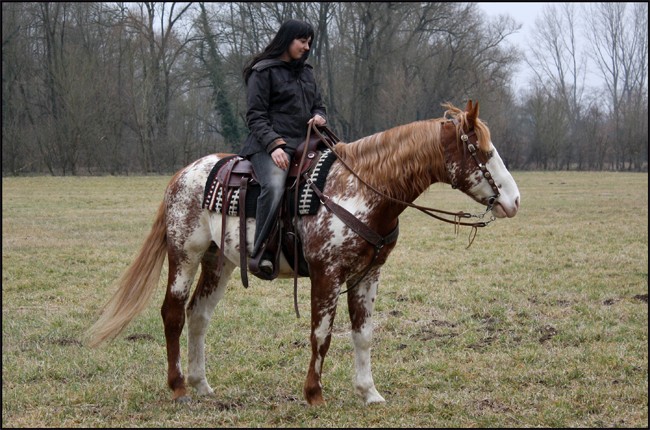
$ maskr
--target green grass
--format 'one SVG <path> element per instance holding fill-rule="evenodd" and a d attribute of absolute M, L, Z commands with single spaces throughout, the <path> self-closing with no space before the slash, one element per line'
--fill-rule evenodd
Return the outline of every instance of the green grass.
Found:
<path fill-rule="evenodd" d="M 80 340 L 113 290 L 114 282 L 131 261 L 148 232 L 169 177 L 2 178 L 2 427 L 648 427 L 648 174 L 600 172 L 514 172 L 522 194 L 521 212 L 514 219 L 500 220 L 481 230 L 468 250 L 468 227 L 455 236 L 453 227 L 409 208 L 400 218 L 400 238 L 383 271 L 374 319 L 373 371 L 377 387 L 388 403 L 364 408 L 352 388 L 353 356 L 345 298 L 340 300 L 331 347 L 324 364 L 323 383 L 327 406 L 311 408 L 303 400 L 301 390 L 310 356 L 308 279 L 300 280 L 299 302 L 302 318 L 296 319 L 293 309 L 292 280 L 264 281 L 251 277 L 249 290 L 242 288 L 237 270 L 222 303 L 217 307 L 206 340 L 206 371 L 216 397 L 196 399 L 189 405 L 175 405 L 166 384 L 166 353 L 160 309 L 164 292 L 163 280 L 150 306 L 117 339 L 97 349 L 86 348 Z M 448 210 L 480 211 L 480 207 L 449 186 L 435 185 L 416 202 Z M 183 336 L 182 355 L 186 367 L 186 340 Z"/>

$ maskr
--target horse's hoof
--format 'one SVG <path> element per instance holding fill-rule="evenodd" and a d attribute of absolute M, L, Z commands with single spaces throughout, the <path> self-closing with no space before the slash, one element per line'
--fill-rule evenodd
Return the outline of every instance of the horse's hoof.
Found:
<path fill-rule="evenodd" d="M 364 401 L 365 405 L 380 404 L 385 403 L 385 400 L 373 386 L 371 389 L 365 391 L 357 389 L 357 393 Z"/>
<path fill-rule="evenodd" d="M 197 395 L 201 397 L 210 397 L 215 395 L 214 390 L 206 383 L 198 383 L 200 384 L 195 384 L 194 388 L 195 388 Z"/>
<path fill-rule="evenodd" d="M 321 393 L 316 395 L 310 396 L 305 396 L 305 398 L 307 402 L 310 406 L 316 406 L 325 405 L 326 403 Z"/>
<path fill-rule="evenodd" d="M 366 406 L 376 405 L 385 404 L 386 402 L 384 398 L 380 396 L 379 398 L 374 398 L 368 399 L 365 403 Z"/>
<path fill-rule="evenodd" d="M 308 405 L 312 407 L 322 406 L 326 405 L 326 401 L 322 398 L 318 399 L 316 399 L 309 401 L 308 400 Z"/>
<path fill-rule="evenodd" d="M 191 397 L 187 395 L 183 395 L 173 400 L 175 402 L 173 403 L 182 404 L 189 404 L 191 401 Z"/>

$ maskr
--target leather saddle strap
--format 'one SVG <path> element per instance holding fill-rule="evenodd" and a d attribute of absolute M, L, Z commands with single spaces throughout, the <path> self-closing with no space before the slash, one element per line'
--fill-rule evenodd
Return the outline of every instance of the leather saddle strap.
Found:
<path fill-rule="evenodd" d="M 224 253 L 225 233 L 226 227 L 227 215 L 231 194 L 228 188 L 228 184 L 230 179 L 230 175 L 232 170 L 232 166 L 231 165 L 225 176 L 224 184 L 221 184 L 222 195 L 221 210 L 222 214 L 221 237 L 218 255 L 217 264 L 217 271 L 216 269 L 217 276 L 221 276 L 222 267 L 224 263 Z"/>
<path fill-rule="evenodd" d="M 247 264 L 247 254 L 246 231 L 246 213 L 245 209 L 248 178 L 242 176 L 240 185 L 239 202 L 239 212 L 240 222 L 239 226 L 240 234 L 240 263 L 241 279 L 244 287 L 248 289 Z"/>
<path fill-rule="evenodd" d="M 397 228 L 395 229 L 385 237 L 377 233 L 357 218 L 351 213 L 341 206 L 332 201 L 320 191 L 316 185 L 305 176 L 305 178 L 320 200 L 324 205 L 341 219 L 347 226 L 351 228 L 359 235 L 378 249 L 379 249 L 385 245 L 394 242 L 397 238 Z"/>
<path fill-rule="evenodd" d="M 312 181 L 307 181 L 324 205 L 342 220 L 346 225 L 352 229 L 363 238 L 374 246 L 374 254 L 372 259 L 368 264 L 360 277 L 346 290 L 339 294 L 344 294 L 356 287 L 365 277 L 371 269 L 384 245 L 393 243 L 397 240 L 399 233 L 399 223 L 387 236 L 381 236 L 362 222 L 351 213 L 341 206 L 332 201 L 321 192 Z"/>
<path fill-rule="evenodd" d="M 294 216 L 293 220 L 294 230 L 294 295 L 294 309 L 298 318 L 300 317 L 297 299 L 298 277 L 298 228 L 297 224 L 298 218 L 298 201 L 300 185 L 300 176 L 308 150 L 312 128 L 315 128 L 314 124 L 310 121 L 308 126 L 305 143 L 298 167 L 298 172 L 296 177 L 294 195 Z M 304 177 L 308 178 L 305 172 Z"/>

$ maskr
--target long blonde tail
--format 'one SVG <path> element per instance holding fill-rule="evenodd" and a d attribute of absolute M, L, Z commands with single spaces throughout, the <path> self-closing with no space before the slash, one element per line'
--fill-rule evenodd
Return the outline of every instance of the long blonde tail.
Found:
<path fill-rule="evenodd" d="M 153 226 L 147 238 L 141 248 L 136 258 L 120 278 L 117 291 L 104 307 L 99 318 L 87 332 L 88 346 L 95 347 L 107 340 L 115 338 L 148 304 L 158 283 L 167 252 L 166 239 L 166 217 L 164 200 L 159 207 Z"/>

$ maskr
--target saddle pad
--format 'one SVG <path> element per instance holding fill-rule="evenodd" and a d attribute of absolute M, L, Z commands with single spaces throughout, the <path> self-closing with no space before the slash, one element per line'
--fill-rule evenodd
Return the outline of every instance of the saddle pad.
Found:
<path fill-rule="evenodd" d="M 208 176 L 204 190 L 204 194 L 202 206 L 204 209 L 208 206 L 213 194 L 217 184 L 216 181 L 217 174 L 221 167 L 223 167 L 227 162 L 236 157 L 236 155 L 232 155 L 223 158 L 215 163 Z M 213 208 L 209 208 L 207 209 L 214 210 Z"/>
<path fill-rule="evenodd" d="M 221 214 L 222 202 L 222 196 L 223 190 L 221 186 L 217 187 L 216 178 L 218 170 L 233 157 L 231 156 L 218 161 L 212 169 L 207 179 L 204 192 L 203 207 Z M 310 172 L 310 177 L 317 187 L 322 190 L 325 184 L 327 175 L 333 163 L 336 159 L 335 155 L 330 149 L 326 149 L 321 155 L 318 161 Z M 304 182 L 299 191 L 299 196 L 298 200 L 299 204 L 298 211 L 299 215 L 308 215 L 315 214 L 320 206 L 320 201 L 315 195 L 312 189 Z M 249 181 L 248 191 L 246 197 L 246 216 L 254 218 L 256 213 L 257 199 L 260 193 L 260 187 L 258 183 L 251 184 Z M 230 202 L 228 206 L 228 216 L 237 216 L 239 213 L 239 188 L 233 188 L 231 192 Z M 294 193 L 289 191 L 289 199 L 291 214 L 294 210 Z M 216 190 L 217 193 L 213 207 L 208 207 L 212 197 L 212 193 Z"/>
<path fill-rule="evenodd" d="M 235 155 L 224 158 L 216 162 L 208 176 L 205 186 L 202 207 L 214 212 L 221 213 L 223 188 L 218 184 L 217 177 L 218 171 L 227 163 L 237 156 Z M 247 217 L 255 217 L 256 211 L 256 203 L 260 193 L 260 186 L 256 183 L 252 184 L 249 182 L 248 190 L 246 200 L 246 211 Z M 228 215 L 236 217 L 239 213 L 239 188 L 232 188 L 230 203 L 228 207 Z M 215 189 L 217 194 L 211 207 L 210 205 Z"/>
<path fill-rule="evenodd" d="M 336 159 L 335 155 L 330 149 L 326 149 L 322 153 L 318 161 L 310 172 L 310 179 L 319 190 L 323 190 L 325 186 L 327 176 L 333 163 Z M 321 203 L 319 198 L 315 196 L 313 189 L 307 183 L 303 182 L 300 187 L 298 198 L 298 215 L 311 215 L 316 213 Z M 290 213 L 294 213 L 295 209 L 295 196 L 294 192 L 289 192 L 289 201 Z"/>

